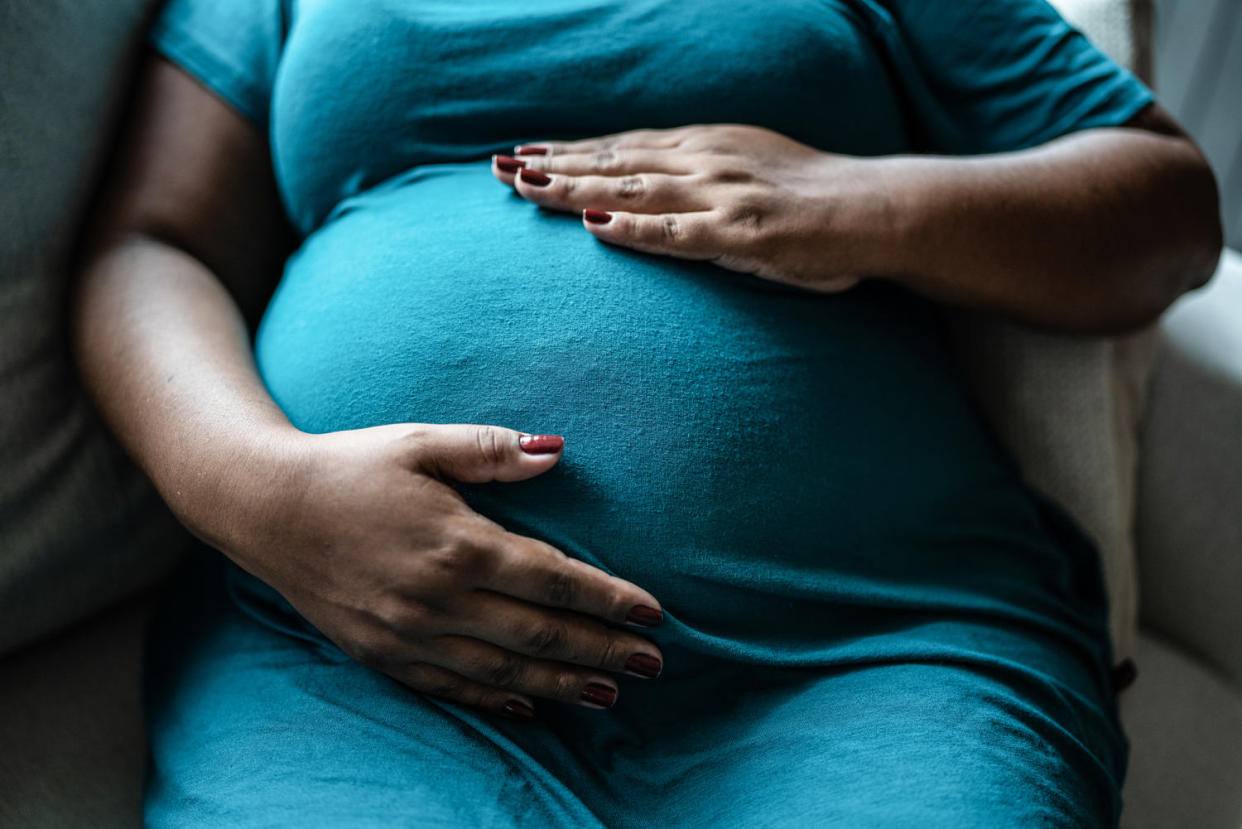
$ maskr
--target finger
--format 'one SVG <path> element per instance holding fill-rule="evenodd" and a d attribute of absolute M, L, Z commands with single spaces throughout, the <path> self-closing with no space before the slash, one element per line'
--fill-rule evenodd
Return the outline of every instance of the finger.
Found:
<path fill-rule="evenodd" d="M 593 234 L 602 240 L 641 251 L 697 260 L 715 259 L 726 253 L 727 240 L 721 230 L 721 217 L 717 210 L 653 213 L 597 210 L 593 212 L 584 211 L 583 224 Z"/>
<path fill-rule="evenodd" d="M 473 585 L 540 605 L 585 613 L 615 623 L 649 627 L 662 622 L 663 613 L 659 602 L 650 593 L 627 581 L 609 574 L 579 559 L 571 557 L 549 544 L 497 528 L 484 526 L 478 529 L 478 550 L 487 552 L 487 559 L 474 569 L 478 576 Z"/>
<path fill-rule="evenodd" d="M 521 169 L 537 170 L 548 175 L 592 175 L 619 176 L 638 173 L 666 173 L 672 175 L 690 175 L 697 172 L 689 160 L 682 155 L 659 150 L 640 149 L 622 150 L 605 150 L 588 154 L 570 154 L 555 157 L 535 156 L 515 157 L 495 154 L 491 158 L 492 173 L 502 182 L 512 185 L 517 174 Z"/>
<path fill-rule="evenodd" d="M 579 212 L 587 207 L 608 210 L 622 210 L 636 212 L 687 212 L 706 209 L 709 194 L 705 194 L 698 176 L 643 173 L 615 177 L 590 175 L 577 176 L 561 175 L 548 176 L 539 171 L 522 170 L 513 183 L 519 195 L 540 206 L 570 212 Z"/>
<path fill-rule="evenodd" d="M 445 634 L 435 638 L 428 657 L 433 663 L 483 685 L 538 697 L 596 708 L 611 708 L 618 694 L 617 682 L 604 673 L 548 660 L 542 660 L 516 653 L 468 636 Z"/>
<path fill-rule="evenodd" d="M 487 590 L 476 590 L 461 606 L 453 621 L 458 632 L 521 654 L 645 678 L 657 678 L 662 668 L 663 658 L 659 649 L 652 643 L 638 636 L 606 626 L 583 614 L 543 607 Z"/>
<path fill-rule="evenodd" d="M 501 155 L 492 155 L 491 160 L 491 170 L 494 176 L 503 182 L 511 186 L 519 170 L 527 166 L 530 158 L 517 158 Z"/>
<path fill-rule="evenodd" d="M 412 461 L 419 470 L 438 478 L 473 483 L 495 481 L 508 482 L 528 479 L 554 466 L 561 456 L 564 442 L 560 435 L 534 435 L 498 426 L 474 424 L 425 424 L 410 437 L 413 441 Z"/>
<path fill-rule="evenodd" d="M 549 174 L 584 176 L 588 175 L 617 176 L 639 173 L 665 173 L 675 175 L 688 175 L 696 172 L 692 159 L 683 153 L 647 148 L 620 148 L 600 150 L 590 153 L 577 153 L 554 156 L 526 156 L 512 159 L 528 169 L 537 170 Z"/>
<path fill-rule="evenodd" d="M 626 131 L 574 141 L 539 141 L 525 142 L 514 146 L 514 155 L 544 155 L 553 156 L 569 153 L 589 153 L 610 148 L 669 148 L 677 146 L 684 138 L 687 127 L 679 127 L 659 129 L 647 128 Z"/>
<path fill-rule="evenodd" d="M 534 717 L 534 701 L 528 696 L 509 690 L 489 686 L 437 665 L 421 662 L 384 668 L 383 672 L 412 689 L 454 702 L 478 708 L 513 719 L 528 720 Z"/>

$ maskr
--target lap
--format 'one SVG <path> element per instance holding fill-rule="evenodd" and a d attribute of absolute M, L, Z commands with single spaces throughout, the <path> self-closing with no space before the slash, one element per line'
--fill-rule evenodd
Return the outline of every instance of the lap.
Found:
<path fill-rule="evenodd" d="M 206 583 L 193 600 L 175 602 L 157 621 L 148 669 L 148 714 L 154 761 L 147 789 L 146 818 L 151 826 L 229 825 L 233 826 L 608 827 L 664 825 L 718 827 L 817 825 L 859 827 L 1108 826 L 1114 823 L 1116 782 L 1064 723 L 1004 681 L 952 664 L 884 664 L 825 670 L 732 668 L 674 680 L 624 682 L 618 707 L 610 712 L 547 703 L 535 723 L 511 723 L 412 692 L 388 678 L 253 619 Z"/>
<path fill-rule="evenodd" d="M 668 825 L 727 826 L 953 827 L 1078 827 L 1111 825 L 1113 784 L 1108 773 L 1043 714 L 1016 703 L 1010 688 L 958 666 L 917 664 L 861 667 L 772 684 L 739 695 L 734 703 L 693 728 L 662 741 L 659 776 L 671 782 L 656 799 Z M 640 821 L 616 815 L 609 825 L 640 825 Z"/>
<path fill-rule="evenodd" d="M 543 798 L 519 759 L 464 721 L 447 714 L 438 703 L 352 661 L 325 656 L 325 650 L 252 619 L 229 601 L 219 583 L 200 582 L 164 606 L 150 638 L 146 677 L 146 712 L 153 760 L 145 791 L 145 824 L 152 827 L 233 826 L 430 827 L 492 829 L 514 826 L 591 826 L 591 816 L 552 792 Z"/>

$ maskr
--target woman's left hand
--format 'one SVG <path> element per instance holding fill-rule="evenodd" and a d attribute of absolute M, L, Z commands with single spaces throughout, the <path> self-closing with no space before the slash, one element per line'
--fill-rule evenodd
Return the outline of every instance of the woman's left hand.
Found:
<path fill-rule="evenodd" d="M 603 241 L 651 253 L 713 262 L 727 269 L 830 294 L 853 287 L 863 276 L 863 248 L 877 235 L 876 216 L 883 216 L 882 195 L 866 159 L 823 152 L 762 127 L 736 124 L 708 124 L 666 129 L 641 129 L 581 141 L 528 143 L 514 147 L 518 157 L 492 156 L 492 172 L 525 199 L 546 208 L 580 213 L 585 228 Z"/>

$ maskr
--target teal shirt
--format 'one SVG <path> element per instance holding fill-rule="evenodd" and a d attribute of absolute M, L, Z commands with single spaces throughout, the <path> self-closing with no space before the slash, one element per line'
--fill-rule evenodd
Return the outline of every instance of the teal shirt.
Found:
<path fill-rule="evenodd" d="M 975 154 L 1027 148 L 1082 128 L 1122 123 L 1151 101 L 1151 93 L 1037 0 L 715 0 L 711 3 L 662 0 L 427 0 L 173 0 L 152 31 L 152 42 L 266 133 L 285 210 L 302 238 L 258 331 L 255 356 L 268 390 L 297 427 L 318 433 L 394 422 L 483 423 L 566 436 L 565 456 L 550 472 L 524 482 L 457 486 L 473 507 L 511 530 L 542 540 L 649 590 L 663 603 L 667 621 L 651 635 L 667 656 L 662 686 L 624 687 L 617 708 L 631 735 L 664 714 L 700 706 L 668 688 L 728 670 L 839 672 L 848 666 L 962 666 L 957 679 L 914 684 L 945 705 L 960 704 L 962 676 L 994 688 L 1094 795 L 1074 807 L 1113 821 L 1127 751 L 1105 675 L 1110 660 L 1098 553 L 1060 509 L 1028 489 L 971 406 L 946 347 L 936 307 L 891 283 L 874 280 L 842 294 L 824 295 L 693 262 L 608 246 L 584 231 L 577 216 L 540 209 L 510 192 L 491 175 L 489 156 L 521 142 L 589 137 L 637 128 L 728 122 L 758 124 L 825 151 L 862 155 L 920 152 Z M 245 611 L 309 641 L 321 659 L 345 659 L 270 588 L 234 569 L 233 594 Z M 606 733 L 559 750 L 530 730 L 517 739 L 530 752 L 581 751 L 615 768 Z M 437 703 L 432 709 L 495 730 L 462 707 Z M 650 756 L 639 777 L 653 785 L 664 767 Z M 874 746 L 867 762 L 883 769 L 884 750 Z"/>

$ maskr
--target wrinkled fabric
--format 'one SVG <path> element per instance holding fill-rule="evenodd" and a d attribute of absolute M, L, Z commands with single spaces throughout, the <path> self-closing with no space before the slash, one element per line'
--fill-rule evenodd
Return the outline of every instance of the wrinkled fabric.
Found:
<path fill-rule="evenodd" d="M 538 538 L 654 593 L 667 616 L 649 635 L 666 656 L 659 680 L 620 677 L 620 699 L 609 713 L 540 700 L 538 723 L 512 723 L 412 691 L 349 660 L 268 586 L 207 554 L 188 598 L 170 605 L 151 653 L 149 711 L 154 757 L 146 804 L 150 825 L 687 826 L 1115 826 L 1127 751 L 1107 677 L 1106 610 L 1098 552 L 1060 508 L 1028 488 L 972 407 L 947 351 L 935 306 L 887 281 L 828 296 L 694 262 L 613 247 L 591 237 L 577 216 L 541 209 L 508 191 L 491 175 L 489 155 L 520 143 L 694 123 L 757 123 L 823 150 L 864 155 L 921 151 L 964 154 L 1030 147 L 1074 130 L 1126 121 L 1151 95 L 1040 2 L 550 0 L 536 3 L 172 0 L 152 31 L 152 43 L 268 134 L 283 204 L 302 237 L 256 335 L 256 360 L 268 390 L 297 427 L 315 433 L 397 422 L 486 423 L 566 437 L 561 463 L 527 482 L 456 485 L 474 508 L 513 531 Z"/>

